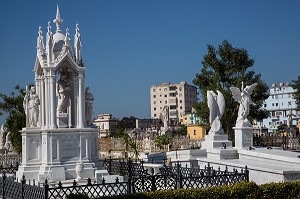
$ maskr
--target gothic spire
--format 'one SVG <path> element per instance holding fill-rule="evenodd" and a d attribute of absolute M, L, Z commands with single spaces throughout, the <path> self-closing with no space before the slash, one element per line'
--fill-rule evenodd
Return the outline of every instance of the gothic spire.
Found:
<path fill-rule="evenodd" d="M 57 3 L 57 8 L 56 17 L 53 21 L 55 24 L 56 22 L 56 31 L 57 33 L 61 33 L 62 32 L 60 28 L 61 23 L 62 25 L 63 19 L 61 19 L 60 14 L 59 7 Z"/>

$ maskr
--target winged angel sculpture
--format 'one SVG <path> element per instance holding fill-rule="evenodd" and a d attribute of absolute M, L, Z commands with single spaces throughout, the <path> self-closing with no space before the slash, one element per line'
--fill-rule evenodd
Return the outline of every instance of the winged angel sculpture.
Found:
<path fill-rule="evenodd" d="M 236 123 L 236 127 L 247 127 L 251 126 L 251 124 L 247 117 L 249 113 L 249 108 L 251 104 L 255 105 L 252 100 L 251 97 L 251 95 L 254 89 L 257 85 L 257 83 L 255 83 L 249 86 L 249 85 L 244 88 L 244 87 L 242 82 L 242 86 L 241 91 L 239 88 L 235 87 L 230 87 L 233 97 L 233 99 L 239 103 L 238 117 Z"/>
<path fill-rule="evenodd" d="M 219 91 L 217 89 L 217 95 L 215 92 L 211 91 L 207 91 L 207 101 L 210 112 L 209 120 L 211 128 L 209 132 L 209 134 L 211 134 L 215 133 L 220 134 L 224 133 L 222 128 L 221 119 L 221 118 L 223 115 L 225 107 L 225 100 L 223 94 Z"/>

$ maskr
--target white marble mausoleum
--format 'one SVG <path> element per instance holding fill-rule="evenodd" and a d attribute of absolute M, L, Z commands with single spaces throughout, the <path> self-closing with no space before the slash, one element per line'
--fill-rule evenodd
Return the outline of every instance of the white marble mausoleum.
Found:
<path fill-rule="evenodd" d="M 91 118 L 94 99 L 88 88 L 85 88 L 85 67 L 82 60 L 81 53 L 81 38 L 78 25 L 74 26 L 75 30 L 74 43 L 72 46 L 70 35 L 67 28 L 64 34 L 61 28 L 63 20 L 60 16 L 59 6 L 57 6 L 56 18 L 53 21 L 56 27 L 56 31 L 52 32 L 51 22 L 48 22 L 45 40 L 43 36 L 41 26 L 38 30 L 37 45 L 37 53 L 33 71 L 35 75 L 34 78 L 35 85 L 27 90 L 23 105 L 26 112 L 26 126 L 22 130 L 22 162 L 16 175 L 19 180 L 24 174 L 26 179 L 30 180 L 34 179 L 43 182 L 46 178 L 49 181 L 61 181 L 70 179 L 93 178 L 96 168 L 99 163 L 98 152 L 98 130 L 92 126 Z"/>

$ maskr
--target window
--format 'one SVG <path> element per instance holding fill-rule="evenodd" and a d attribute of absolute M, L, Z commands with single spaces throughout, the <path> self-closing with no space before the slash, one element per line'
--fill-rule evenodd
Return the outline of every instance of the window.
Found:
<path fill-rule="evenodd" d="M 182 94 L 180 92 L 179 97 L 182 97 Z"/>
<path fill-rule="evenodd" d="M 156 117 L 156 114 L 154 114 L 154 117 Z"/>
<path fill-rule="evenodd" d="M 180 103 L 182 103 L 182 100 L 179 100 Z"/>
<path fill-rule="evenodd" d="M 289 101 L 288 104 L 288 106 L 291 106 L 291 101 Z"/>
<path fill-rule="evenodd" d="M 278 103 L 276 103 L 276 106 L 278 106 Z"/>
<path fill-rule="evenodd" d="M 167 97 L 167 95 L 164 96 Z"/>
<path fill-rule="evenodd" d="M 180 109 L 182 109 L 182 106 L 180 106 Z"/>
<path fill-rule="evenodd" d="M 154 107 L 154 112 L 156 109 L 156 107 Z"/>
<path fill-rule="evenodd" d="M 267 107 L 267 104 L 264 104 L 264 107 Z"/>
<path fill-rule="evenodd" d="M 154 101 L 153 104 L 156 104 L 156 101 Z"/>
<path fill-rule="evenodd" d="M 171 104 L 170 109 L 176 109 L 176 105 L 172 105 Z"/>
<path fill-rule="evenodd" d="M 165 101 L 165 104 L 167 104 L 167 101 Z"/>
<path fill-rule="evenodd" d="M 155 90 L 157 89 L 153 89 L 153 92 L 157 91 Z"/>
<path fill-rule="evenodd" d="M 156 98 L 156 95 L 153 95 L 153 98 Z"/>
<path fill-rule="evenodd" d="M 162 103 L 162 101 L 159 102 Z"/>
<path fill-rule="evenodd" d="M 193 133 L 195 137 L 196 135 L 196 130 L 194 128 L 194 132 Z"/>

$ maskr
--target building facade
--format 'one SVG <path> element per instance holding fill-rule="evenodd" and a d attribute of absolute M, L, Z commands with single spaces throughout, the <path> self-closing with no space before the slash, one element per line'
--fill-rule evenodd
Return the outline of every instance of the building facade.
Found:
<path fill-rule="evenodd" d="M 270 115 L 269 118 L 262 120 L 264 121 L 257 122 L 254 128 L 259 129 L 259 128 L 264 129 L 268 129 L 268 133 L 272 133 L 277 131 L 278 127 L 283 124 L 290 126 L 298 126 L 298 121 L 300 117 L 298 112 L 296 110 L 296 103 L 293 97 L 296 90 L 291 86 L 289 82 L 284 83 L 280 83 L 279 85 L 273 84 L 269 91 L 270 96 L 265 102 L 263 106 L 266 110 L 270 111 Z"/>
<path fill-rule="evenodd" d="M 119 123 L 119 119 L 113 117 L 112 114 L 99 114 L 97 118 L 97 119 L 94 120 L 94 124 L 98 127 L 99 131 L 99 138 L 108 137 L 111 132 L 116 130 L 117 124 Z"/>
<path fill-rule="evenodd" d="M 150 91 L 151 113 L 151 118 L 156 119 L 161 118 L 162 113 L 164 109 L 164 107 L 168 107 L 169 113 L 168 112 L 169 118 L 169 124 L 172 125 L 179 124 L 183 123 L 183 116 L 185 112 L 191 112 L 193 106 L 197 101 L 197 87 L 190 85 L 185 82 L 181 82 L 178 84 L 171 84 L 168 82 L 159 85 L 155 85 L 151 86 Z"/>
<path fill-rule="evenodd" d="M 205 137 L 206 133 L 206 127 L 202 125 L 196 124 L 191 124 L 187 125 L 187 133 L 190 139 L 192 140 L 197 139 L 201 139 Z"/>

